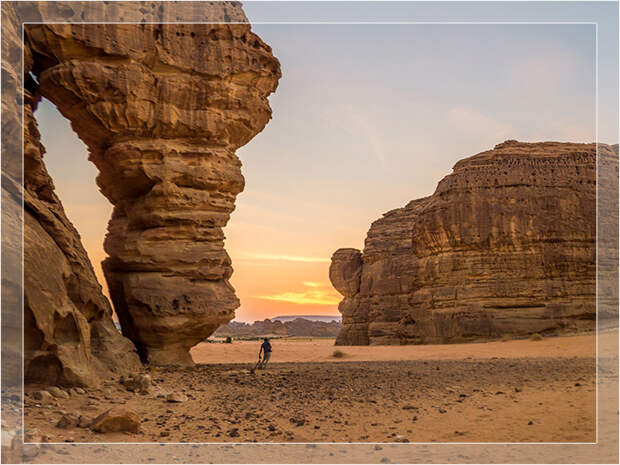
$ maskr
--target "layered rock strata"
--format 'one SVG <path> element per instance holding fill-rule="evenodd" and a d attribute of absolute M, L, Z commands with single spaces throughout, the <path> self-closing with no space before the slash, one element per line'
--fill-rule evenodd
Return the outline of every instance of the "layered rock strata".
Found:
<path fill-rule="evenodd" d="M 1 355 L 1 381 L 3 390 L 10 386 L 21 386 L 22 382 L 22 288 L 22 226 L 23 222 L 21 189 L 22 181 L 22 165 L 21 161 L 22 133 L 21 111 L 22 101 L 22 47 L 20 23 L 13 4 L 9 2 L 1 2 L 2 24 L 1 32 L 2 72 L 2 107 L 1 142 L 2 154 L 1 160 L 2 172 L 2 203 L 1 240 L 2 278 L 1 307 L 2 311 L 1 326 L 2 332 L 0 340 L 2 346 Z"/>
<path fill-rule="evenodd" d="M 266 97 L 275 90 L 280 75 L 279 64 L 268 47 L 245 24 L 229 25 L 38 25 L 27 29 L 33 53 L 50 57 L 57 63 L 39 72 L 40 92 L 54 102 L 89 148 L 90 158 L 100 170 L 97 182 L 102 192 L 115 207 L 104 246 L 109 257 L 103 265 L 110 293 L 124 333 L 135 343 L 144 362 L 192 364 L 188 350 L 232 318 L 239 302 L 228 281 L 232 272 L 230 259 L 224 248 L 223 230 L 234 207 L 235 196 L 243 190 L 244 181 L 235 151 L 262 130 L 272 115 Z M 239 7 L 232 11 L 242 17 Z"/>
<path fill-rule="evenodd" d="M 43 163 L 44 150 L 33 114 L 36 105 L 35 84 L 31 78 L 22 79 L 21 57 L 26 74 L 35 62 L 31 50 L 21 44 L 21 19 L 14 4 L 7 2 L 2 5 L 3 24 L 2 49 L 3 90 L 2 107 L 3 121 L 2 130 L 3 152 L 2 164 L 3 292 L 2 299 L 3 385 L 22 384 L 21 367 L 13 365 L 15 360 L 23 364 L 23 382 L 68 385 L 92 385 L 115 373 L 127 373 L 140 369 L 140 363 L 134 345 L 120 335 L 113 325 L 111 307 L 102 293 L 78 234 L 67 217 L 54 189 L 53 183 Z"/>
<path fill-rule="evenodd" d="M 410 202 L 407 206 L 389 212 L 372 224 L 367 236 L 363 253 L 353 249 L 340 249 L 333 256 L 329 276 L 335 288 L 345 297 L 339 306 L 344 326 L 336 341 L 342 345 L 440 343 L 494 338 L 507 334 L 515 336 L 595 328 L 596 306 L 596 144 L 550 143 L 531 143 L 506 141 L 493 149 L 458 162 L 450 175 L 441 180 L 432 196 Z M 617 148 L 599 144 L 600 165 L 607 167 L 602 177 L 617 176 Z"/>
<path fill-rule="evenodd" d="M 54 191 L 54 185 L 43 163 L 44 148 L 39 141 L 39 134 L 32 112 L 32 98 L 26 90 L 24 114 L 24 263 L 24 382 L 63 385 L 95 385 L 101 377 L 107 377 L 114 373 L 128 373 L 139 369 L 140 363 L 134 345 L 119 334 L 112 321 L 112 311 L 108 301 L 103 295 L 86 252 L 81 243 L 79 235 L 67 217 L 60 201 Z"/>
<path fill-rule="evenodd" d="M 248 24 L 73 24 L 26 24 L 24 55 L 25 86 L 24 183 L 24 368 L 26 381 L 69 385 L 92 384 L 114 372 L 126 375 L 139 369 L 138 352 L 143 361 L 159 364 L 191 364 L 188 350 L 234 316 L 238 301 L 228 280 L 232 272 L 222 230 L 234 208 L 235 197 L 244 187 L 241 164 L 234 152 L 264 128 L 272 114 L 266 97 L 275 90 L 280 74 L 279 62 Z M 96 182 L 105 196 L 115 205 L 104 247 L 109 255 L 103 268 L 124 334 L 132 343 L 113 328 L 111 308 L 98 283 L 78 234 L 66 216 L 43 161 L 43 149 L 32 113 L 42 95 L 54 103 L 88 147 L 90 160 L 101 170 Z M 126 20 L 173 21 L 190 12 L 193 20 L 248 23 L 238 2 L 190 2 L 179 4 L 121 2 L 95 5 L 95 12 L 84 3 L 3 4 L 3 18 L 14 18 L 15 44 L 21 43 L 20 21 L 34 21 L 60 14 L 65 19 L 80 22 L 101 14 Z M 3 199 L 15 208 L 16 227 L 19 220 L 20 182 L 18 169 L 12 169 L 7 181 L 3 180 Z M 20 115 L 19 100 L 3 98 L 3 114 Z M 14 70 L 3 60 L 3 76 Z"/>

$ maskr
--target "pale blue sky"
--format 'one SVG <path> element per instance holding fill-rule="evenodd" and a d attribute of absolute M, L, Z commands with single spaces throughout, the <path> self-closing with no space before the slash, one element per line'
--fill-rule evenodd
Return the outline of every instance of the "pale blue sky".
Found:
<path fill-rule="evenodd" d="M 286 313 L 337 313 L 335 304 L 299 305 L 264 298 L 286 295 L 335 297 L 327 282 L 328 257 L 339 247 L 361 247 L 370 224 L 384 212 L 431 193 L 457 160 L 490 148 L 506 139 L 590 142 L 595 141 L 595 26 L 591 25 L 333 25 L 256 24 L 252 28 L 272 47 L 282 66 L 283 76 L 277 91 L 270 99 L 274 117 L 263 132 L 239 151 L 247 188 L 237 199 L 237 209 L 225 231 L 235 271 L 232 281 L 242 302 L 236 319 L 246 321 Z M 271 3 L 246 2 L 244 6 L 249 19 L 364 19 L 473 20 L 477 13 L 496 21 L 521 20 L 537 11 L 545 20 L 577 21 L 615 14 L 616 24 L 600 40 L 617 40 L 617 5 L 541 4 L 528 9 L 526 4 L 494 6 L 438 4 L 428 5 L 391 4 L 379 7 L 370 3 L 280 5 L 277 11 Z M 94 186 L 95 169 L 86 159 L 85 149 L 49 103 L 43 102 L 36 114 L 47 150 L 46 162 L 69 215 L 81 233 L 90 255 L 98 262 L 110 208 Z M 599 45 L 601 92 L 599 141 L 617 143 L 617 45 Z M 312 258 L 318 262 L 276 258 L 284 256 Z"/>

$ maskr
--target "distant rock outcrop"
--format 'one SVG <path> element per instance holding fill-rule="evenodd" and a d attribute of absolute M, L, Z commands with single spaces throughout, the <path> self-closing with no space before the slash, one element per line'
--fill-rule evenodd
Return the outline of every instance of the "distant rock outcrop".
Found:
<path fill-rule="evenodd" d="M 283 322 L 276 320 L 266 319 L 262 321 L 256 321 L 252 324 L 237 322 L 231 322 L 218 328 L 213 336 L 227 337 L 225 336 L 236 337 L 280 336 L 285 337 L 335 337 L 339 332 L 342 326 L 340 322 L 335 319 L 331 322 L 315 321 L 309 320 L 305 318 L 296 318 L 292 320 Z"/>
<path fill-rule="evenodd" d="M 245 183 L 235 151 L 262 130 L 272 116 L 267 97 L 276 89 L 281 74 L 279 63 L 265 43 L 252 32 L 239 2 L 202 2 L 158 3 L 100 2 L 93 8 L 101 18 L 106 14 L 145 24 L 87 24 L 89 8 L 82 2 L 9 2 L 3 5 L 3 58 L 16 58 L 21 52 L 21 22 L 31 22 L 24 27 L 24 148 L 24 372 L 26 381 L 66 385 L 91 384 L 113 372 L 127 374 L 139 369 L 139 359 L 157 364 L 192 364 L 188 349 L 211 334 L 218 326 L 231 320 L 239 302 L 229 281 L 232 272 L 231 261 L 224 248 L 223 230 Z M 99 168 L 98 187 L 114 206 L 104 246 L 109 256 L 103 266 L 123 334 L 135 345 L 114 330 L 110 305 L 102 293 L 77 231 L 66 216 L 43 161 L 44 154 L 33 113 L 41 96 L 51 99 L 89 148 L 89 159 Z M 20 167 L 3 162 L 3 204 L 18 229 L 20 221 Z M 7 97 L 3 94 L 3 116 L 10 115 L 2 141 L 11 140 L 20 116 L 19 99 Z M 21 70 L 3 60 L 3 80 L 22 89 Z M 210 22 L 172 24 L 183 12 Z M 60 12 L 67 24 L 50 24 L 40 20 Z"/>
<path fill-rule="evenodd" d="M 507 141 L 492 149 L 458 162 L 450 175 L 441 180 L 432 196 L 410 202 L 407 206 L 389 212 L 372 224 L 367 236 L 363 253 L 354 249 L 340 249 L 333 256 L 329 276 L 335 288 L 345 297 L 338 308 L 343 316 L 343 327 L 336 344 L 347 345 L 385 344 L 420 344 L 494 338 L 506 334 L 520 336 L 531 334 L 591 329 L 595 328 L 596 306 L 596 185 L 597 153 L 595 144 L 555 143 L 526 143 Z M 599 144 L 598 152 L 601 177 L 617 177 L 617 148 Z"/>

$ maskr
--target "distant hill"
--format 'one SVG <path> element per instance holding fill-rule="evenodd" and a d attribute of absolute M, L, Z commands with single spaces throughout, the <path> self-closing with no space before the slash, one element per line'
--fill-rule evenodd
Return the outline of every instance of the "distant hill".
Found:
<path fill-rule="evenodd" d="M 278 316 L 270 319 L 273 321 L 279 321 L 283 322 L 292 321 L 298 318 L 313 321 L 319 321 L 323 322 L 328 323 L 332 321 L 341 321 L 342 317 L 339 315 L 291 315 L 287 316 Z"/>
<path fill-rule="evenodd" d="M 293 337 L 336 337 L 341 328 L 341 322 L 330 317 L 330 322 L 320 321 L 313 321 L 303 317 L 295 316 L 292 320 L 284 321 L 266 319 L 262 321 L 256 321 L 252 324 L 243 323 L 234 321 L 219 327 L 213 335 L 216 337 L 245 337 L 268 336 Z"/>

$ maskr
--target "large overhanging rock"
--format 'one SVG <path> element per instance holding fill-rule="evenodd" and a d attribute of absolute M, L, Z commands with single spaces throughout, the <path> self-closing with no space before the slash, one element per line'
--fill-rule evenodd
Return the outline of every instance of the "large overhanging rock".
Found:
<path fill-rule="evenodd" d="M 123 334 L 133 341 L 142 360 L 157 364 L 192 364 L 188 349 L 210 335 L 218 326 L 231 320 L 239 302 L 228 280 L 232 273 L 231 261 L 224 248 L 223 230 L 245 183 L 235 151 L 264 128 L 272 114 L 266 97 L 275 90 L 281 73 L 278 60 L 247 24 L 30 24 L 25 27 L 27 49 L 25 71 L 33 70 L 39 83 L 30 100 L 25 122 L 34 130 L 25 134 L 31 155 L 25 158 L 26 186 L 25 199 L 26 379 L 30 381 L 85 385 L 110 371 L 125 372 L 137 369 L 138 363 L 132 344 L 114 331 L 110 308 L 96 280 L 78 234 L 64 214 L 42 160 L 43 151 L 31 113 L 40 95 L 52 100 L 88 147 L 90 160 L 100 169 L 97 185 L 114 206 L 104 246 L 109 257 L 104 263 L 104 271 Z M 204 16 L 215 22 L 248 22 L 238 2 L 201 3 L 189 7 L 207 9 Z M 124 4 L 118 14 L 132 18 L 131 4 Z M 69 2 L 62 13 L 74 13 Z M 57 8 L 53 3 L 39 8 Z"/>
<path fill-rule="evenodd" d="M 3 339 L 3 385 L 21 384 L 22 369 L 11 364 L 13 356 L 23 362 L 23 381 L 30 383 L 73 385 L 92 385 L 115 373 L 128 373 L 139 369 L 140 363 L 133 344 L 121 336 L 113 325 L 110 305 L 102 293 L 78 234 L 66 216 L 43 162 L 44 151 L 33 114 L 36 101 L 32 95 L 32 80 L 23 85 L 22 71 L 28 73 L 34 62 L 31 50 L 23 45 L 18 4 L 6 2 L 2 4 L 2 75 L 3 79 L 2 112 L 3 118 L 2 131 L 3 153 L 2 165 L 3 253 Z M 13 353 L 15 347 L 23 347 L 23 357 Z M 23 276 L 16 263 L 22 264 L 23 257 Z M 23 178 L 21 162 L 23 140 Z M 23 256 L 20 242 L 23 232 Z"/>
<path fill-rule="evenodd" d="M 362 255 L 353 249 L 340 249 L 333 256 L 329 275 L 335 288 L 345 297 L 339 307 L 343 317 L 343 328 L 336 342 L 343 345 L 436 343 L 495 338 L 505 334 L 523 336 L 534 333 L 554 333 L 595 328 L 596 302 L 596 144 L 526 143 L 507 141 L 490 150 L 458 162 L 452 173 L 443 179 L 432 196 L 410 202 L 407 206 L 389 212 L 371 225 Z M 617 176 L 617 148 L 599 144 L 600 183 Z M 601 210 L 617 216 L 618 212 L 599 204 Z"/>
<path fill-rule="evenodd" d="M 43 163 L 44 150 L 32 111 L 34 103 L 29 92 L 25 90 L 24 125 L 24 188 L 23 192 L 24 210 L 23 216 L 24 258 L 24 382 L 29 383 L 72 385 L 93 385 L 114 373 L 125 374 L 139 370 L 140 364 L 134 345 L 118 333 L 112 321 L 112 311 L 107 299 L 104 297 L 78 233 L 68 219 L 60 201 L 54 191 L 54 185 Z M 12 209 L 17 202 L 16 196 L 3 204 Z"/>

